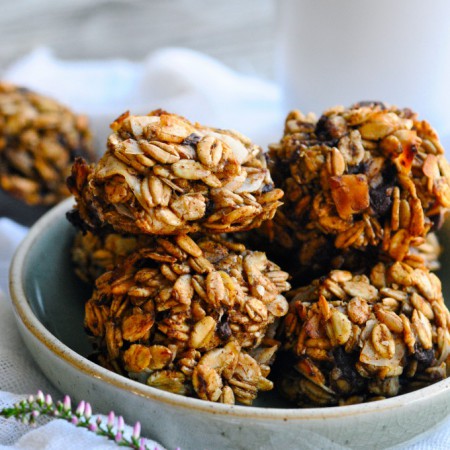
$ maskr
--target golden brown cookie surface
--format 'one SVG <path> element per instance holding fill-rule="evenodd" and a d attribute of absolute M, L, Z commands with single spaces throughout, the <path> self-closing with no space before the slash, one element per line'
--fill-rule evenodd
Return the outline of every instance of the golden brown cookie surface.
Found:
<path fill-rule="evenodd" d="M 90 130 L 85 116 L 76 115 L 58 102 L 24 88 L 17 87 L 0 81 L 0 188 L 30 205 L 53 205 L 70 194 L 66 186 L 66 178 L 69 174 L 72 162 L 80 155 L 92 161 L 93 155 Z"/>
<path fill-rule="evenodd" d="M 168 235 L 202 230 L 213 233 L 230 232 L 255 228 L 263 221 L 272 217 L 283 194 L 280 189 L 275 189 L 261 149 L 237 132 L 209 128 L 194 124 L 179 116 L 161 111 L 156 111 L 146 116 L 133 116 L 125 113 L 111 125 L 114 132 L 108 139 L 108 150 L 95 167 L 89 168 L 79 163 L 74 166 L 71 183 L 72 191 L 76 197 L 81 218 L 93 229 L 100 223 L 111 225 L 117 232 Z"/>
<path fill-rule="evenodd" d="M 336 270 L 304 287 L 297 290 L 290 304 L 289 314 L 284 318 L 282 340 L 290 361 L 278 380 L 280 390 L 286 397 L 302 406 L 318 406 L 357 403 L 397 395 L 440 380 L 447 377 L 450 349 L 450 314 L 444 303 L 439 278 L 425 269 L 415 269 L 402 262 L 391 264 L 377 263 L 368 275 L 355 275 L 347 271 Z"/>
<path fill-rule="evenodd" d="M 300 264 L 304 266 L 326 266 L 326 262 L 336 256 L 354 255 L 353 250 L 372 253 L 381 252 L 393 260 L 405 260 L 411 248 L 421 245 L 431 229 L 439 228 L 450 205 L 450 169 L 436 133 L 426 121 L 422 121 L 410 110 L 387 106 L 381 103 L 361 103 L 349 108 L 337 107 L 326 111 L 318 121 L 313 115 L 306 116 L 295 110 L 286 119 L 285 133 L 280 143 L 271 146 L 270 154 L 273 161 L 272 173 L 277 185 L 285 191 L 284 204 L 278 211 L 273 221 L 266 225 L 267 232 L 280 245 L 297 253 Z"/>
<path fill-rule="evenodd" d="M 289 289 L 288 274 L 267 259 L 264 253 L 247 251 L 243 245 L 210 237 L 192 238 L 184 234 L 174 237 L 157 238 L 152 246 L 137 251 L 129 256 L 122 265 L 98 278 L 93 295 L 86 304 L 85 325 L 98 341 L 103 364 L 120 370 L 151 385 L 185 395 L 195 395 L 206 400 L 234 403 L 234 399 L 250 405 L 260 390 L 270 390 L 273 384 L 266 378 L 270 370 L 269 366 L 280 343 L 273 338 L 275 323 L 287 313 L 288 303 L 281 293 Z"/>

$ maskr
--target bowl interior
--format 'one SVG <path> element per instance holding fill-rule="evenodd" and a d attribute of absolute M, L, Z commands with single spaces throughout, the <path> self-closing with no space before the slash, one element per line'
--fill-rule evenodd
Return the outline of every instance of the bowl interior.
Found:
<path fill-rule="evenodd" d="M 75 232 L 73 228 L 63 216 L 53 222 L 32 245 L 24 267 L 24 289 L 31 308 L 38 319 L 54 336 L 74 351 L 84 356 L 88 356 L 92 351 L 92 347 L 83 329 L 84 301 L 90 297 L 90 288 L 76 277 L 72 267 L 70 251 Z"/>
<path fill-rule="evenodd" d="M 63 214 L 54 220 L 51 225 L 45 228 L 31 246 L 25 261 L 23 282 L 26 296 L 31 308 L 38 319 L 55 337 L 68 347 L 84 357 L 88 357 L 92 350 L 92 346 L 83 328 L 84 303 L 90 296 L 90 288 L 75 276 L 71 261 L 70 251 L 75 232 L 73 228 L 67 221 Z M 440 240 L 444 250 L 441 259 L 442 267 L 438 274 L 443 284 L 444 295 L 447 300 L 447 307 L 450 296 L 450 250 L 445 253 L 445 248 L 450 249 L 450 226 L 449 221 L 440 234 Z M 292 406 L 279 397 L 274 390 L 259 396 L 254 406 L 259 406 L 279 408 Z"/>

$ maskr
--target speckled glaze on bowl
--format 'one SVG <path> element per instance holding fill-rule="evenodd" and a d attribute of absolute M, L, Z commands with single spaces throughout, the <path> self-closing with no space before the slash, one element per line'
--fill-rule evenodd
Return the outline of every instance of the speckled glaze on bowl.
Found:
<path fill-rule="evenodd" d="M 86 358 L 91 349 L 83 330 L 83 302 L 90 295 L 87 289 L 74 275 L 70 264 L 69 250 L 74 232 L 64 215 L 72 206 L 74 200 L 68 199 L 50 211 L 35 224 L 15 255 L 10 272 L 10 289 L 18 325 L 24 340 L 32 355 L 47 376 L 62 392 L 70 394 L 75 400 L 88 399 L 96 411 L 107 412 L 112 409 L 123 415 L 129 423 L 140 420 L 145 434 L 159 441 L 169 449 L 180 447 L 184 450 L 205 449 L 366 449 L 386 448 L 411 440 L 424 433 L 430 431 L 450 414 L 450 378 L 418 391 L 382 401 L 351 406 L 310 409 L 287 408 L 273 394 L 262 397 L 254 407 L 223 405 L 175 395 L 133 381 L 104 369 Z M 450 226 L 441 234 L 445 247 L 450 248 Z M 446 295 L 450 292 L 450 279 L 444 271 L 442 276 Z M 449 257 L 443 258 L 443 267 L 448 267 Z"/>

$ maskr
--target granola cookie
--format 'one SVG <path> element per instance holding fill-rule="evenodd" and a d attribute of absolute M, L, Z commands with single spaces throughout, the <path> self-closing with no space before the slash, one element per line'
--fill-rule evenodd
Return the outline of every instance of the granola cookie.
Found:
<path fill-rule="evenodd" d="M 336 270 L 304 287 L 297 290 L 290 304 L 289 312 L 283 321 L 283 337 L 285 356 L 285 365 L 277 385 L 284 396 L 302 406 L 345 405 L 389 397 L 422 387 L 445 378 L 449 371 L 450 355 L 450 314 L 444 303 L 440 282 L 436 275 L 425 269 L 413 268 L 403 262 L 396 262 L 392 264 L 377 263 L 368 275 L 355 275 L 347 271 Z"/>
<path fill-rule="evenodd" d="M 119 233 L 171 235 L 202 230 L 211 233 L 233 232 L 258 227 L 263 220 L 272 218 L 283 194 L 280 189 L 275 189 L 262 150 L 236 131 L 218 130 L 191 123 L 182 117 L 157 110 L 146 116 L 135 116 L 125 113 L 112 123 L 113 134 L 109 135 L 106 153 L 95 167 L 88 167 L 81 161 L 75 163 L 69 185 L 77 200 L 78 213 L 91 230 L 108 223 Z"/>
<path fill-rule="evenodd" d="M 85 305 L 85 325 L 97 342 L 100 354 L 99 361 L 107 367 L 156 387 L 184 395 L 190 395 L 216 402 L 251 404 L 259 391 L 272 389 L 273 385 L 267 378 L 279 342 L 273 338 L 276 324 L 288 311 L 288 302 L 280 293 L 289 289 L 288 274 L 267 259 L 264 253 L 248 251 L 245 246 L 212 236 L 191 238 L 185 234 L 174 237 L 157 237 L 152 245 L 134 252 L 119 266 L 98 278 L 93 294 Z"/>
<path fill-rule="evenodd" d="M 439 228 L 450 205 L 450 169 L 437 135 L 428 122 L 419 120 L 414 112 L 375 102 L 371 103 L 363 102 L 349 108 L 339 107 L 327 110 L 318 120 L 312 115 L 304 115 L 298 111 L 291 112 L 286 119 L 285 133 L 280 143 L 271 145 L 272 174 L 278 186 L 285 191 L 284 205 L 278 211 L 274 219 L 265 225 L 265 232 L 280 245 L 295 252 L 301 265 L 321 269 L 325 272 L 330 269 L 328 262 L 336 257 L 351 258 L 353 250 L 372 253 L 376 262 L 380 252 L 396 261 L 405 260 L 411 248 L 421 245 L 430 230 Z"/>
<path fill-rule="evenodd" d="M 58 102 L 24 88 L 16 86 L 0 81 L 0 188 L 29 205 L 53 205 L 70 194 L 66 186 L 66 178 L 69 174 L 72 163 L 78 155 L 93 161 L 93 154 L 90 130 L 85 116 L 76 115 Z"/>

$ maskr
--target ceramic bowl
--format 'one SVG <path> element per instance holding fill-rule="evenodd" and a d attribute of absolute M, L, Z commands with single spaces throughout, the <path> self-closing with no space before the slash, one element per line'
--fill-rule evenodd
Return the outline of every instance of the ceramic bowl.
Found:
<path fill-rule="evenodd" d="M 91 348 L 83 329 L 83 303 L 89 296 L 89 291 L 73 274 L 69 253 L 74 231 L 64 216 L 74 201 L 69 199 L 50 211 L 35 224 L 15 255 L 10 272 L 10 288 L 19 329 L 31 354 L 46 375 L 61 392 L 69 394 L 76 400 L 85 399 L 90 401 L 96 411 L 103 412 L 114 410 L 124 416 L 128 423 L 140 420 L 145 434 L 159 441 L 169 449 L 180 447 L 184 449 L 251 449 L 335 448 L 374 449 L 390 447 L 411 440 L 432 429 L 450 414 L 450 378 L 415 392 L 376 402 L 349 406 L 311 409 L 289 409 L 273 395 L 262 396 L 254 407 L 224 405 L 176 395 L 141 384 L 104 369 L 87 359 Z M 445 273 L 441 273 L 447 298 L 450 292 L 450 277 Z M 450 247 L 450 226 L 442 235 L 444 246 Z M 450 267 L 446 262 L 444 257 L 443 267 Z"/>

